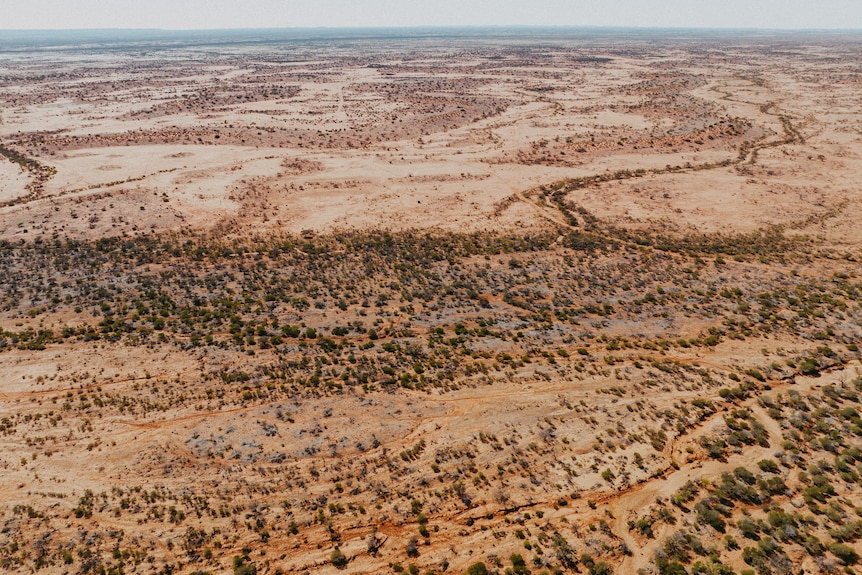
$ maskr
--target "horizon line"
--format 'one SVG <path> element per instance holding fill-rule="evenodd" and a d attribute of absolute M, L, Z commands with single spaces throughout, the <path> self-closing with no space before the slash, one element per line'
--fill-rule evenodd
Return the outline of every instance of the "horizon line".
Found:
<path fill-rule="evenodd" d="M 203 28 L 105 27 L 83 28 L 0 28 L 0 33 L 5 32 L 103 32 L 107 31 L 134 32 L 213 32 L 236 31 L 271 31 L 366 30 L 372 31 L 385 30 L 402 30 L 501 29 L 546 29 L 553 30 L 576 29 L 641 30 L 718 31 L 756 31 L 779 32 L 862 32 L 862 27 L 851 28 L 829 27 L 822 28 L 784 27 L 775 28 L 751 26 L 645 26 L 594 24 L 570 24 L 566 25 L 540 24 L 531 25 L 523 24 L 464 24 L 443 25 L 435 24 L 433 25 L 390 25 L 368 26 L 286 26 L 264 27 L 225 27 Z"/>

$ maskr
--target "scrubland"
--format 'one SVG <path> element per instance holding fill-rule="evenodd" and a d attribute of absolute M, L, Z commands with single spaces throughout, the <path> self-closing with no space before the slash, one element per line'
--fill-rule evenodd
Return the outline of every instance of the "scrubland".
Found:
<path fill-rule="evenodd" d="M 18 573 L 612 573 L 708 574 L 857 573 L 862 533 L 862 364 L 861 189 L 860 37 L 572 34 L 384 38 L 85 45 L 59 50 L 5 46 L 0 61 L 0 567 Z"/>

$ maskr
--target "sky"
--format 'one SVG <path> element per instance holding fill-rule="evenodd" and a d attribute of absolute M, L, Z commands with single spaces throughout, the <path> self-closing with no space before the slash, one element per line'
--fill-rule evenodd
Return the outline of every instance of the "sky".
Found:
<path fill-rule="evenodd" d="M 403 27 L 426 26 L 600 26 L 689 28 L 862 29 L 862 0 L 0 0 L 0 29 L 156 28 L 169 29 L 269 28 L 288 27 Z"/>

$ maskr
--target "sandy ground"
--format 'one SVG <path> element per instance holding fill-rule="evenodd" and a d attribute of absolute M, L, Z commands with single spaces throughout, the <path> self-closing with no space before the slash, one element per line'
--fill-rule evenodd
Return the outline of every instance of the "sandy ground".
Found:
<path fill-rule="evenodd" d="M 610 222 L 683 231 L 747 232 L 769 225 L 783 225 L 807 233 L 854 241 L 861 140 L 855 127 L 855 84 L 829 82 L 829 76 L 846 72 L 842 63 L 825 70 L 814 63 L 776 61 L 772 72 L 740 62 L 713 66 L 670 50 L 665 57 L 677 67 L 678 75 L 665 74 L 660 55 L 646 72 L 637 57 L 612 57 L 601 65 L 572 62 L 557 54 L 540 68 L 526 66 L 521 58 L 488 69 L 487 62 L 439 61 L 433 50 L 428 61 L 388 60 L 379 68 L 362 66 L 336 54 L 323 67 L 318 60 L 266 65 L 264 72 L 252 54 L 246 60 L 213 55 L 213 66 L 193 72 L 180 61 L 170 63 L 151 83 L 123 67 L 123 60 L 93 70 L 73 61 L 67 65 L 88 80 L 33 86 L 25 78 L 6 91 L 10 104 L 0 128 L 4 141 L 57 170 L 34 196 L 24 189 L 29 180 L 7 164 L 0 173 L 2 199 L 20 201 L 3 209 L 1 236 L 8 239 L 82 237 L 207 228 L 217 223 L 289 232 L 378 228 L 472 230 L 540 226 L 548 219 L 515 206 L 499 209 L 507 197 L 548 182 L 600 173 L 642 169 L 658 173 L 667 166 L 705 166 L 736 159 L 741 145 L 759 146 L 754 163 L 750 156 L 729 166 L 645 177 L 593 187 L 568 198 Z M 48 54 L 30 58 L 33 69 L 53 65 Z"/>
<path fill-rule="evenodd" d="M 188 47 L 155 45 L 146 50 L 0 51 L 0 238 L 8 266 L 0 271 L 0 521 L 0 562 L 15 572 L 87 573 L 119 564 L 126 573 L 230 573 L 238 555 L 264 573 L 382 573 L 414 562 L 424 573 L 462 572 L 478 560 L 503 574 L 513 552 L 525 555 L 534 573 L 562 566 L 558 537 L 621 573 L 656 572 L 657 553 L 673 533 L 686 528 L 719 547 L 723 536 L 698 524 L 690 509 L 673 508 L 674 523 L 654 523 L 654 538 L 643 537 L 631 525 L 662 507 L 691 480 L 705 487 L 723 473 L 784 454 L 789 419 L 775 419 L 761 398 L 801 394 L 822 407 L 828 386 L 849 389 L 860 375 L 858 258 L 862 257 L 862 126 L 857 41 L 814 37 L 804 41 L 751 39 L 727 44 L 710 37 L 697 49 L 679 39 L 407 40 Z M 405 261 L 382 269 L 375 252 L 337 279 L 326 275 L 337 259 L 310 256 L 315 237 L 416 231 L 452 236 L 553 238 L 543 249 Z M 264 242 L 287 235 L 307 239 L 296 261 L 265 281 L 313 277 L 283 302 L 243 290 L 243 279 L 268 273 L 263 247 L 210 260 L 179 249 L 196 238 Z M 57 256 L 47 272 L 16 260 L 18 245 L 41 257 L 40 246 L 119 237 L 160 239 L 188 257 L 155 262 L 104 250 L 96 272 Z M 758 231 L 808 239 L 785 253 L 687 253 L 684 245 L 661 252 L 638 238 L 697 234 L 722 239 Z M 703 441 L 729 432 L 724 420 L 732 410 L 746 410 L 764 426 L 768 442 L 709 459 Z M 197 325 L 180 314 L 214 301 L 231 304 L 214 342 L 190 344 Z M 281 322 L 316 328 L 341 347 L 327 351 L 310 336 L 273 348 L 246 341 L 269 337 Z M 790 465 L 780 472 L 791 488 L 775 504 L 793 508 L 805 483 Z M 858 486 L 846 481 L 838 487 L 847 522 L 860 504 Z M 135 325 L 120 338 L 90 337 L 116 316 Z M 570 245 L 586 229 L 613 243 L 595 252 Z M 73 334 L 29 350 L 23 338 L 46 329 Z M 836 565 L 803 555 L 798 546 L 789 552 L 809 572 L 826 572 Z M 802 360 L 816 355 L 822 366 L 820 377 L 800 376 Z M 719 391 L 743 384 L 756 391 L 727 402 Z M 425 370 L 435 373 L 435 386 L 398 385 L 420 379 Z M 735 550 L 723 556 L 737 571 L 749 567 Z M 169 323 L 170 338 L 156 337 L 157 313 Z M 485 333 L 460 347 L 464 327 Z M 350 561 L 342 570 L 331 563 L 336 548 Z M 757 505 L 739 506 L 732 513 L 761 514 Z M 828 524 L 824 518 L 815 533 L 828 543 Z M 338 340 L 335 327 L 361 326 Z M 447 362 L 476 369 L 447 373 Z M 717 345 L 702 343 L 712 332 L 723 336 Z M 361 281 L 388 273 L 372 288 Z M 848 431 L 845 447 L 860 442 Z"/>

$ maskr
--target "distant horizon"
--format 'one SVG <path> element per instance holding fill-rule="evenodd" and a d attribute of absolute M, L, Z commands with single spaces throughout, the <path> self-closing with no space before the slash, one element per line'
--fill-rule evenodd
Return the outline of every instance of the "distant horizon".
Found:
<path fill-rule="evenodd" d="M 574 41 L 622 41 L 645 42 L 663 40 L 679 42 L 714 41 L 780 41 L 798 39 L 837 41 L 862 41 L 862 29 L 799 29 L 648 27 L 583 25 L 574 26 L 498 25 L 431 26 L 417 26 L 294 27 L 185 29 L 139 28 L 0 29 L 0 52 L 11 53 L 64 49 L 113 49 L 123 46 L 145 46 L 155 49 L 189 45 L 205 46 L 295 43 L 308 43 L 380 41 L 509 41 L 516 42 L 539 41 L 553 42 Z"/>
<path fill-rule="evenodd" d="M 862 32 L 862 25 L 854 28 L 818 27 L 796 28 L 745 26 L 660 26 L 656 25 L 650 26 L 587 24 L 565 25 L 537 24 L 476 24 L 454 25 L 418 25 L 368 25 L 350 26 L 338 25 L 247 27 L 181 28 L 147 27 L 128 27 L 112 26 L 85 28 L 0 28 L 0 33 L 7 32 L 25 33 L 30 32 L 100 32 L 104 31 L 149 32 L 195 32 L 246 31 L 250 32 L 263 31 L 303 31 L 326 30 L 424 30 L 519 29 L 528 30 L 533 29 L 566 30 L 588 29 L 611 30 L 669 30 L 692 31 L 758 31 L 791 33 L 798 32 Z"/>
<path fill-rule="evenodd" d="M 397 0 L 247 0 L 240 4 L 233 0 L 147 0 L 29 0 L 23 3 L 11 0 L 0 0 L 0 10 L 3 14 L 3 30 L 128 30 L 193 31 L 287 29 L 355 29 L 469 27 L 582 27 L 704 30 L 779 30 L 852 31 L 862 29 L 862 4 L 856 0 L 823 0 L 815 4 L 807 0 L 729 0 L 719 3 L 708 0 L 606 0 L 600 3 L 588 0 L 426 0 L 420 3 Z"/>

